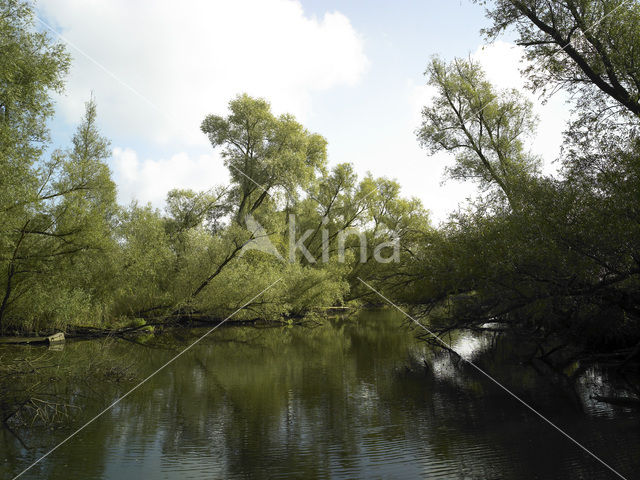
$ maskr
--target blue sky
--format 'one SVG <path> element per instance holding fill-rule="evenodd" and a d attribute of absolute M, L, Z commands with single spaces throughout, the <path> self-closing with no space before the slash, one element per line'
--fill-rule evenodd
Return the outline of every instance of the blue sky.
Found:
<path fill-rule="evenodd" d="M 78 48 L 68 47 L 75 59 L 66 94 L 58 99 L 58 112 L 51 128 L 57 145 L 67 142 L 82 112 L 82 105 L 92 90 L 96 98 L 102 132 L 112 140 L 113 156 L 110 162 L 123 204 L 134 198 L 161 208 L 167 189 L 174 187 L 201 189 L 226 182 L 226 172 L 218 155 L 197 128 L 206 113 L 225 114 L 225 106 L 234 94 L 245 92 L 269 99 L 276 113 L 291 112 L 308 128 L 329 139 L 329 163 L 352 162 L 360 174 L 366 173 L 398 179 L 406 196 L 418 196 L 432 213 L 435 221 L 443 220 L 465 197 L 475 194 L 472 186 L 449 182 L 441 186 L 443 168 L 453 160 L 448 154 L 430 157 L 418 147 L 414 132 L 420 121 L 420 109 L 430 98 L 422 74 L 430 57 L 437 54 L 447 58 L 472 55 L 485 65 L 490 78 L 503 87 L 523 87 L 518 71 L 519 50 L 509 43 L 509 37 L 483 50 L 480 29 L 487 24 L 482 8 L 468 0 L 388 1 L 338 1 L 248 0 L 171 2 L 167 0 L 131 2 L 127 0 L 39 0 L 39 17 Z M 567 110 L 560 98 L 539 108 L 542 129 L 531 145 L 550 163 L 557 151 Z"/>

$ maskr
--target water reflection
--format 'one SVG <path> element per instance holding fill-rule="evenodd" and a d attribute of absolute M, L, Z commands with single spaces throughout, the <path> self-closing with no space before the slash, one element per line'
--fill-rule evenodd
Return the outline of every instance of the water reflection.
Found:
<path fill-rule="evenodd" d="M 221 328 L 28 473 L 24 478 L 98 478 L 119 479 L 160 478 L 431 478 L 611 478 L 611 474 L 469 366 L 444 351 L 434 352 L 418 340 L 408 324 L 391 312 L 364 312 L 355 318 L 334 319 L 317 328 Z M 451 338 L 454 345 L 543 412 L 630 479 L 640 465 L 639 417 L 633 410 L 593 403 L 589 392 L 599 373 L 587 370 L 579 382 L 580 406 L 545 376 L 528 367 L 508 363 L 491 348 L 491 338 L 461 335 Z M 113 358 L 133 365 L 140 379 L 154 370 L 200 332 L 195 331 L 162 336 L 142 346 L 119 341 L 110 348 Z M 0 441 L 1 477 L 9 477 L 73 430 L 70 424 L 59 430 L 32 432 L 30 450 L 20 446 L 13 436 L 3 431 Z M 83 413 L 73 419 L 76 426 L 106 404 L 104 389 L 110 389 L 111 398 L 127 388 L 104 384 L 98 386 L 100 400 L 91 401 L 96 385 L 73 385 Z M 69 343 L 62 352 L 71 363 L 93 348 L 91 342 Z"/>

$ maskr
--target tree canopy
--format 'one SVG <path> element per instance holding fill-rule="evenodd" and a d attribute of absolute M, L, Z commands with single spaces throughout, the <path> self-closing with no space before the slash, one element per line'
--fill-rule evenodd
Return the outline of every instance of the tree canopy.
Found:
<path fill-rule="evenodd" d="M 68 148 L 49 152 L 47 121 L 53 113 L 52 93 L 61 91 L 70 60 L 64 48 L 34 28 L 31 5 L 17 0 L 0 0 L 0 225 L 0 330 L 29 332 L 95 326 L 130 329 L 197 320 L 219 320 L 243 307 L 235 319 L 289 321 L 336 306 L 380 303 L 380 297 L 359 280 L 425 314 L 435 331 L 490 328 L 526 334 L 542 356 L 570 347 L 581 352 L 610 352 L 630 358 L 640 352 L 640 143 L 638 136 L 640 89 L 638 29 L 640 5 L 622 0 L 497 0 L 487 3 L 491 25 L 483 32 L 491 40 L 506 31 L 514 32 L 530 63 L 523 72 L 531 89 L 547 96 L 561 89 L 571 94 L 574 115 L 566 130 L 559 174 L 543 175 L 540 158 L 527 145 L 537 126 L 532 104 L 517 90 L 499 90 L 489 82 L 477 61 L 433 57 L 424 75 L 436 94 L 423 111 L 416 138 L 429 154 L 442 151 L 454 154 L 446 175 L 455 181 L 476 181 L 482 193 L 434 229 L 420 200 L 403 197 L 398 182 L 369 174 L 359 178 L 352 163 L 329 165 L 326 138 L 309 131 L 290 114 L 274 115 L 268 100 L 242 94 L 230 100 L 227 113 L 206 115 L 200 127 L 229 170 L 230 185 L 214 185 L 202 192 L 177 188 L 168 193 L 163 211 L 137 202 L 125 207 L 116 204 L 116 188 L 108 168 L 109 142 L 99 131 L 96 101 L 91 99 Z"/>

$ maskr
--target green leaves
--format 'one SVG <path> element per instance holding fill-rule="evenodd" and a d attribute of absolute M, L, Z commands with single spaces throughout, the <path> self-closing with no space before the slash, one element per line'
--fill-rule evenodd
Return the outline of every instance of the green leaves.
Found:
<path fill-rule="evenodd" d="M 236 218 L 239 222 L 247 214 L 254 214 L 261 205 L 279 194 L 292 201 L 298 198 L 298 188 L 308 188 L 315 178 L 316 173 L 324 171 L 326 163 L 326 140 L 319 135 L 310 133 L 290 115 L 273 116 L 269 103 L 262 99 L 255 99 L 244 94 L 229 102 L 230 115 L 225 118 L 215 115 L 207 115 L 200 128 L 208 137 L 213 147 L 223 148 L 221 152 L 231 176 Z"/>
<path fill-rule="evenodd" d="M 575 94 L 578 106 L 585 113 L 590 110 L 593 121 L 597 121 L 597 113 L 614 109 L 619 113 L 623 110 L 636 116 L 640 115 L 640 41 L 637 34 L 640 24 L 640 6 L 636 1 L 616 0 L 557 0 L 546 2 L 535 0 L 497 0 L 488 11 L 488 16 L 493 22 L 493 26 L 485 30 L 487 37 L 494 38 L 507 29 L 513 28 L 517 35 L 517 43 L 526 47 L 526 54 L 531 64 L 525 71 L 533 88 L 545 92 L 553 92 L 560 88 Z"/>
<path fill-rule="evenodd" d="M 513 208 L 517 202 L 517 182 L 538 172 L 539 160 L 524 151 L 523 139 L 533 133 L 535 122 L 531 104 L 516 91 L 496 92 L 486 79 L 479 65 L 475 62 L 457 59 L 447 64 L 435 57 L 426 71 L 428 83 L 436 88 L 437 94 L 430 106 L 423 108 L 423 123 L 417 134 L 421 144 L 433 154 L 439 151 L 450 151 L 456 154 L 456 164 L 448 169 L 449 177 L 456 179 L 471 179 L 477 181 L 484 190 L 498 186 Z"/>
<path fill-rule="evenodd" d="M 532 64 L 525 71 L 534 89 L 554 91 L 560 88 L 575 94 L 576 116 L 566 131 L 562 177 L 543 177 L 538 171 L 538 160 L 523 149 L 523 140 L 535 127 L 530 104 L 515 91 L 497 91 L 486 80 L 479 66 L 472 61 L 455 60 L 448 64 L 435 58 L 427 69 L 428 82 L 437 92 L 432 104 L 424 109 L 419 139 L 430 152 L 447 151 L 455 153 L 455 164 L 447 171 L 452 178 L 477 180 L 490 193 L 450 217 L 448 224 L 426 236 L 405 269 L 411 286 L 405 300 L 425 304 L 428 311 L 437 311 L 438 328 L 481 328 L 487 322 L 498 322 L 545 344 L 551 337 L 588 351 L 636 346 L 640 340 L 640 296 L 639 205 L 638 80 L 638 3 L 619 0 L 496 0 L 487 12 L 494 25 L 485 32 L 491 39 L 506 29 L 514 29 Z"/>
<path fill-rule="evenodd" d="M 33 9 L 28 3 L 16 0 L 1 0 L 0 5 L 0 69 L 2 82 L 0 88 L 0 164 L 17 166 L 18 162 L 29 166 L 36 162 L 48 139 L 47 119 L 53 114 L 53 104 L 49 94 L 62 91 L 64 77 L 68 71 L 70 58 L 61 44 L 54 43 L 44 34 L 33 31 Z M 19 177 L 4 176 L 0 181 L 4 189 L 19 184 Z M 27 174 L 24 170 L 17 170 L 13 173 Z M 3 173 L 12 173 L 6 169 Z"/>

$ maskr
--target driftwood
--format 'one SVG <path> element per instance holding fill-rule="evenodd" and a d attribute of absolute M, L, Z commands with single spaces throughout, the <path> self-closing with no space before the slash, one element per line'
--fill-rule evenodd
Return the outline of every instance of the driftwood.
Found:
<path fill-rule="evenodd" d="M 59 332 L 49 336 L 39 337 L 0 337 L 0 344 L 57 344 L 61 343 L 65 341 L 64 333 Z"/>

